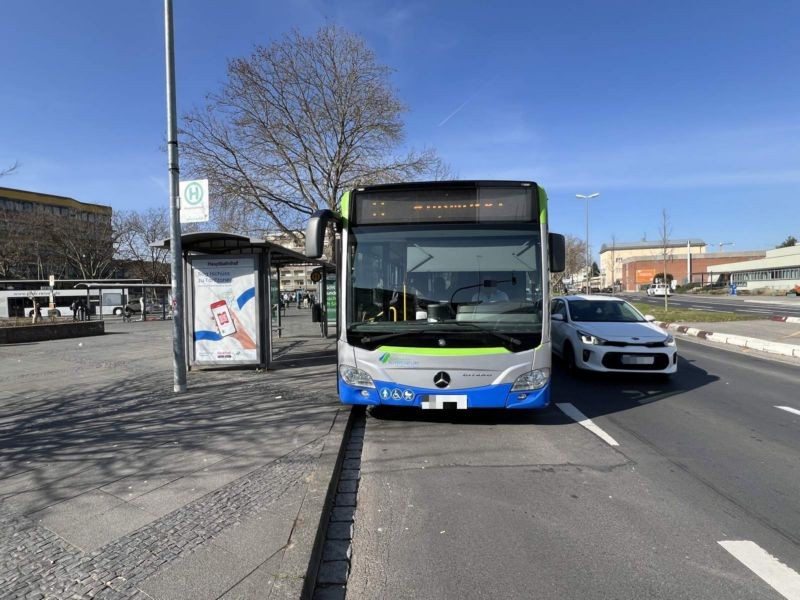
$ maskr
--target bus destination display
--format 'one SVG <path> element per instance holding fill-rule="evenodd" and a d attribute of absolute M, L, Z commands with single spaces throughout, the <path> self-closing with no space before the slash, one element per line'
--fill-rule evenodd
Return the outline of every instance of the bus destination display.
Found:
<path fill-rule="evenodd" d="M 359 224 L 389 224 L 455 222 L 531 222 L 537 213 L 532 189 L 508 188 L 479 188 L 479 189 L 447 190 L 367 192 L 355 194 L 355 222 Z"/>

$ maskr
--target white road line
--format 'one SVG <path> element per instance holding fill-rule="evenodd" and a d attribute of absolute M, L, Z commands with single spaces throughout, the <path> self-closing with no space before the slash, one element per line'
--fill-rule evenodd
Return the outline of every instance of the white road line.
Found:
<path fill-rule="evenodd" d="M 797 415 L 800 415 L 800 410 L 791 407 L 783 406 L 776 406 L 774 407 Z"/>
<path fill-rule="evenodd" d="M 617 441 L 589 419 L 578 409 L 572 403 L 556 403 L 556 406 L 565 414 L 612 446 L 617 446 L 619 445 Z"/>
<path fill-rule="evenodd" d="M 753 542 L 744 540 L 745 541 L 718 541 L 720 545 L 779 593 L 788 600 L 800 600 L 800 574 L 782 563 Z"/>

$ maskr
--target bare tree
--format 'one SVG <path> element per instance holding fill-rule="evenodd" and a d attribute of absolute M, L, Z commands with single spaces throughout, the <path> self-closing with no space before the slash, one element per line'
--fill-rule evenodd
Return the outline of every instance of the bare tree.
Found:
<path fill-rule="evenodd" d="M 115 212 L 113 225 L 115 232 L 117 258 L 127 262 L 127 266 L 132 275 L 148 282 L 168 283 L 170 278 L 170 269 L 168 263 L 169 251 L 163 248 L 154 248 L 151 244 L 169 237 L 169 219 L 168 208 L 158 209 L 152 208 L 142 212 Z"/>
<path fill-rule="evenodd" d="M 658 231 L 659 239 L 661 243 L 661 252 L 663 260 L 663 278 L 665 286 L 669 286 L 667 266 L 667 261 L 671 254 L 671 249 L 669 246 L 669 242 L 672 231 L 669 217 L 666 209 L 662 209 L 662 216 Z M 668 287 L 664 292 L 664 310 L 668 311 Z"/>
<path fill-rule="evenodd" d="M 565 287 L 563 283 L 564 275 L 574 278 L 575 275 L 586 270 L 586 245 L 585 240 L 571 235 L 565 235 L 565 269 L 563 273 L 555 273 L 551 274 L 551 290 L 557 291 Z"/>
<path fill-rule="evenodd" d="M 114 252 L 113 230 L 110 222 L 100 218 L 96 220 L 82 222 L 78 232 L 75 227 L 72 219 L 55 218 L 47 216 L 49 224 L 47 236 L 56 255 L 60 257 L 70 270 L 80 275 L 84 279 L 99 279 L 108 276 L 111 270 Z"/>
<path fill-rule="evenodd" d="M 617 239 L 615 234 L 612 234 L 611 239 L 610 257 L 611 269 L 611 273 L 612 293 L 616 291 L 616 239 Z"/>
<path fill-rule="evenodd" d="M 433 150 L 398 152 L 404 139 L 401 116 L 407 109 L 396 97 L 389 80 L 390 69 L 378 63 L 363 39 L 331 23 L 307 38 L 296 30 L 266 47 L 258 46 L 251 56 L 229 61 L 227 81 L 220 92 L 208 95 L 206 108 L 194 110 L 184 117 L 183 150 L 189 171 L 210 180 L 214 196 L 226 205 L 224 212 L 231 214 L 241 207 L 254 207 L 265 215 L 274 228 L 293 235 L 308 215 L 321 208 L 336 209 L 339 198 L 346 189 L 365 184 L 434 177 L 446 178 L 449 173 Z"/>

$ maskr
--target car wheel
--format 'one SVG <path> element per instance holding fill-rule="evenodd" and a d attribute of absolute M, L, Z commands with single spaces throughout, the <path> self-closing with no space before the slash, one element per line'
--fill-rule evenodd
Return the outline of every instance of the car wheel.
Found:
<path fill-rule="evenodd" d="M 115 316 L 119 316 L 122 315 L 123 312 L 121 308 L 116 308 L 112 311 Z"/>
<path fill-rule="evenodd" d="M 573 374 L 577 374 L 579 371 L 575 357 L 575 354 L 572 346 L 568 341 L 564 346 L 562 352 L 562 358 L 567 371 Z"/>

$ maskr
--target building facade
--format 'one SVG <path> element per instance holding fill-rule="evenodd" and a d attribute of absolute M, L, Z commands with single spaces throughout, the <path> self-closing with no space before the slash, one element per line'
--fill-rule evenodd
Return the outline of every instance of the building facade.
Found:
<path fill-rule="evenodd" d="M 716 252 L 697 254 L 687 254 L 684 249 L 683 253 L 678 252 L 668 255 L 666 263 L 668 277 L 677 284 L 695 283 L 701 285 L 709 285 L 713 283 L 720 283 L 719 275 L 713 277 L 709 275 L 708 270 L 716 265 L 720 265 L 736 261 L 755 261 L 765 256 L 765 251 Z M 620 265 L 621 276 L 620 281 L 622 291 L 636 291 L 647 287 L 654 279 L 664 271 L 664 260 L 660 257 L 646 256 L 635 256 L 625 259 Z"/>
<path fill-rule="evenodd" d="M 17 189 L 0 187 L 0 278 L 41 279 L 53 275 L 58 277 L 97 278 L 105 276 L 113 261 L 112 222 L 112 208 L 108 206 L 83 202 L 67 197 Z"/>
<path fill-rule="evenodd" d="M 731 261 L 706 267 L 710 278 L 725 278 L 740 289 L 753 292 L 758 291 L 765 293 L 783 293 L 797 290 L 800 286 L 800 246 L 790 246 L 766 251 L 761 259 L 735 262 Z"/>
<path fill-rule="evenodd" d="M 650 274 L 649 267 L 642 267 L 638 277 L 641 284 L 650 283 L 657 272 L 663 272 L 664 244 L 659 241 L 643 241 L 636 242 L 617 242 L 610 244 L 602 244 L 600 252 L 601 287 L 610 287 L 622 284 L 624 290 L 629 283 L 624 265 L 634 260 L 654 262 L 661 259 L 662 265 Z M 685 262 L 687 253 L 693 256 L 705 254 L 708 246 L 702 239 L 676 239 L 667 241 L 666 247 L 668 261 L 672 258 L 676 258 L 678 254 L 682 254 Z M 684 269 L 684 277 L 688 270 Z M 679 283 L 685 283 L 679 279 Z"/>
<path fill-rule="evenodd" d="M 280 288 L 282 292 L 294 292 L 299 291 L 315 293 L 318 285 L 311 280 L 311 272 L 320 264 L 307 263 L 309 264 L 290 265 L 280 270 Z M 299 253 L 303 254 L 305 250 L 304 232 L 297 231 L 292 233 L 269 233 L 264 235 L 264 239 Z M 331 252 L 327 251 L 324 255 L 329 256 Z"/>

